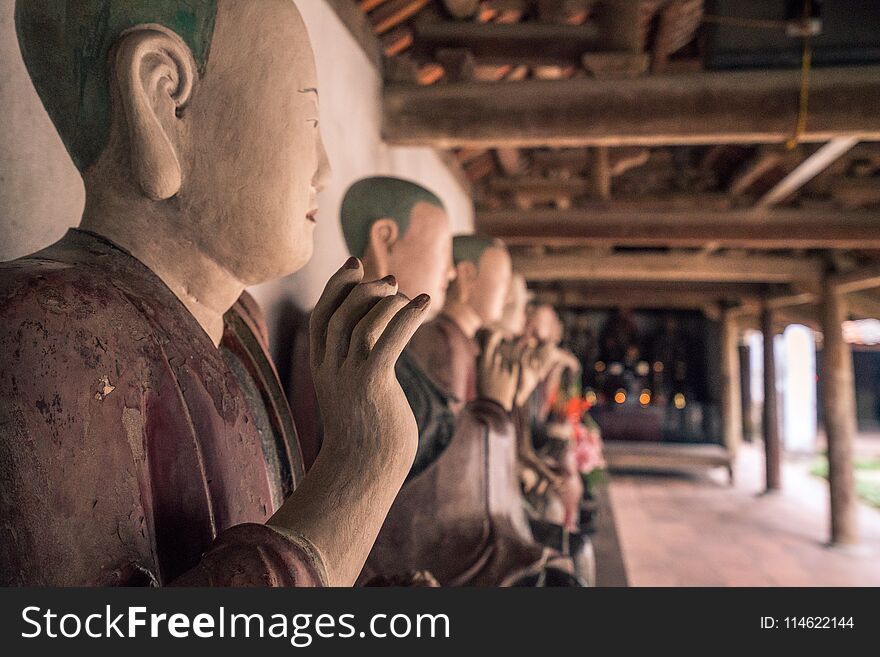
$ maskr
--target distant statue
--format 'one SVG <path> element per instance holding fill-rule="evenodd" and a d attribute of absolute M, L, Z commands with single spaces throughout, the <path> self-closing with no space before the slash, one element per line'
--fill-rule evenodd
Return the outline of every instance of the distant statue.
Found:
<path fill-rule="evenodd" d="M 480 336 L 481 329 L 499 325 L 511 283 L 511 260 L 503 243 L 477 236 L 457 236 L 452 243 L 456 274 L 440 316 L 420 327 L 405 354 L 450 397 L 457 421 L 449 446 L 422 472 L 408 481 L 391 510 L 367 565 L 379 574 L 403 567 L 429 569 L 441 583 L 460 585 L 532 585 L 543 581 L 566 586 L 577 583 L 571 562 L 534 540 L 523 506 L 518 477 L 516 433 L 512 413 L 517 400 L 529 397 L 538 380 L 529 368 L 540 369 L 539 359 L 547 353 L 525 349 L 525 343 L 503 343 L 501 332 Z"/>
<path fill-rule="evenodd" d="M 361 285 L 362 265 L 353 258 L 331 279 L 312 317 L 312 366 L 318 397 L 327 413 L 323 454 L 304 477 L 294 426 L 266 351 L 267 341 L 258 307 L 242 290 L 300 269 L 311 256 L 317 194 L 329 170 L 319 131 L 316 71 L 305 25 L 291 0 L 240 2 L 220 0 L 18 0 L 15 20 L 24 60 L 46 108 L 85 182 L 87 204 L 79 227 L 45 250 L 0 266 L 0 585 L 351 585 L 355 580 L 417 450 L 417 426 L 393 371 L 395 361 L 426 312 L 428 297 L 404 298 L 390 280 Z"/>
<path fill-rule="evenodd" d="M 347 191 L 342 202 L 340 220 L 343 233 L 350 252 L 363 260 L 366 281 L 394 277 L 400 293 L 413 297 L 423 293 L 429 294 L 432 300 L 429 317 L 435 316 L 442 307 L 450 280 L 454 277 L 451 241 L 451 226 L 443 203 L 436 195 L 414 182 L 388 176 L 374 176 L 357 181 Z M 451 427 L 444 417 L 448 402 L 447 396 L 423 376 L 414 373 L 414 361 L 405 351 L 395 366 L 419 425 L 420 438 L 414 471 L 420 470 L 433 451 L 442 449 L 451 437 Z M 309 336 L 305 326 L 296 335 L 289 398 L 299 432 L 306 468 L 310 468 L 321 448 L 323 431 L 314 385 L 309 370 Z"/>

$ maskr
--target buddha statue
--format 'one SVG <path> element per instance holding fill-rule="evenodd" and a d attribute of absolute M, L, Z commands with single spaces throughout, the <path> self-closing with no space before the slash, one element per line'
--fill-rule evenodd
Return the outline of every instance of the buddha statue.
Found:
<path fill-rule="evenodd" d="M 392 502 L 411 467 L 417 447 L 417 425 L 392 368 L 428 309 L 427 295 L 408 300 L 391 280 L 363 283 L 362 263 L 352 258 L 330 280 L 311 318 L 311 366 L 318 398 L 326 408 L 324 450 L 305 476 L 293 424 L 269 358 L 259 310 L 244 288 L 296 271 L 311 257 L 317 195 L 330 171 L 319 133 L 316 71 L 305 25 L 291 0 L 140 0 L 18 0 L 16 24 L 22 54 L 37 91 L 84 180 L 87 201 L 79 227 L 41 251 L 0 266 L 0 585 L 353 585 Z"/>
<path fill-rule="evenodd" d="M 362 258 L 365 278 L 371 280 L 394 279 L 401 294 L 413 297 L 427 292 L 433 301 L 427 317 L 435 315 L 442 307 L 449 282 L 454 275 L 451 251 L 451 226 L 443 204 L 436 195 L 414 182 L 387 176 L 376 176 L 363 179 L 350 186 L 342 200 L 340 220 L 343 234 L 350 252 Z M 419 450 L 411 474 L 420 470 L 434 452 L 441 450 L 451 437 L 452 417 L 446 418 L 448 401 L 445 394 L 424 377 L 413 373 L 414 362 L 404 352 L 396 366 L 398 378 L 406 381 L 404 388 L 420 428 Z M 289 398 L 296 420 L 306 468 L 310 468 L 321 448 L 323 429 L 314 386 L 309 370 L 309 337 L 304 325 L 296 335 Z"/>
<path fill-rule="evenodd" d="M 452 241 L 456 273 L 440 315 L 421 327 L 403 355 L 412 360 L 414 369 L 430 379 L 447 394 L 457 419 L 450 443 L 434 461 L 406 482 L 388 517 L 366 566 L 381 574 L 403 567 L 428 569 L 445 585 L 532 585 L 552 579 L 555 584 L 576 584 L 569 561 L 534 541 L 523 509 L 517 473 L 517 449 L 512 413 L 517 397 L 528 397 L 538 378 L 522 374 L 531 368 L 539 368 L 545 354 L 526 350 L 524 344 L 503 343 L 501 332 L 477 334 L 500 321 L 511 279 L 511 260 L 502 243 L 477 236 L 458 236 Z"/>

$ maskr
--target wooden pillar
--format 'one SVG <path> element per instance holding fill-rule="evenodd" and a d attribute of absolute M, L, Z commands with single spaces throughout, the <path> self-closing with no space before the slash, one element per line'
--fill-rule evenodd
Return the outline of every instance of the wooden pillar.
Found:
<path fill-rule="evenodd" d="M 742 413 L 740 367 L 738 348 L 739 344 L 738 323 L 736 317 L 730 309 L 723 311 L 721 325 L 721 382 L 722 392 L 721 402 L 724 444 L 732 458 L 736 453 L 742 438 Z"/>
<path fill-rule="evenodd" d="M 773 313 L 768 307 L 764 306 L 761 316 L 761 327 L 763 335 L 763 386 L 764 390 L 763 421 L 763 432 L 765 451 L 766 477 L 766 490 L 772 491 L 781 489 L 781 445 L 779 427 L 776 388 L 776 376 L 774 342 Z"/>
<path fill-rule="evenodd" d="M 844 295 L 834 289 L 826 276 L 823 286 L 821 313 L 823 340 L 821 370 L 824 414 L 828 448 L 831 523 L 831 544 L 836 545 L 851 545 L 858 542 L 856 511 L 853 446 L 856 429 L 855 422 L 855 395 L 851 347 L 843 339 L 842 323 L 847 315 Z"/>
<path fill-rule="evenodd" d="M 591 171 L 594 195 L 599 200 L 606 201 L 611 199 L 611 185 L 612 184 L 608 148 L 604 146 L 598 146 L 593 149 L 591 165 Z"/>

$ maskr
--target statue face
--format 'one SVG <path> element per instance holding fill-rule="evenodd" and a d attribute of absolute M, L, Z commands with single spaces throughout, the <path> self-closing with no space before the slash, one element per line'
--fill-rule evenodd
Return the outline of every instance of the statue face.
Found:
<path fill-rule="evenodd" d="M 506 249 L 500 246 L 491 246 L 484 251 L 480 259 L 476 275 L 468 297 L 468 302 L 481 318 L 484 326 L 495 323 L 501 318 L 512 275 L 512 264 L 511 259 Z"/>
<path fill-rule="evenodd" d="M 431 311 L 435 316 L 442 308 L 448 286 L 455 273 L 452 261 L 452 236 L 450 223 L 447 213 L 441 208 L 425 202 L 421 202 L 412 207 L 408 231 L 392 245 L 388 253 L 388 268 L 397 278 L 400 291 L 411 298 L 423 293 L 429 294 L 432 300 Z"/>
<path fill-rule="evenodd" d="M 194 89 L 192 100 L 186 111 L 187 153 L 182 155 L 183 183 L 177 198 L 197 220 L 181 227 L 185 238 L 214 258 L 247 285 L 286 275 L 302 267 L 312 255 L 317 195 L 330 169 L 319 131 L 318 88 L 313 55 L 305 26 L 292 0 L 262 0 L 258 2 L 220 2 L 207 70 Z"/>
<path fill-rule="evenodd" d="M 526 281 L 522 275 L 517 274 L 512 276 L 500 322 L 501 328 L 512 336 L 519 336 L 523 334 L 525 328 L 528 299 L 528 291 Z"/>
<path fill-rule="evenodd" d="M 561 337 L 561 324 L 555 311 L 551 306 L 545 305 L 539 305 L 530 314 L 527 321 L 526 334 L 529 337 L 542 342 L 551 342 L 556 343 Z"/>

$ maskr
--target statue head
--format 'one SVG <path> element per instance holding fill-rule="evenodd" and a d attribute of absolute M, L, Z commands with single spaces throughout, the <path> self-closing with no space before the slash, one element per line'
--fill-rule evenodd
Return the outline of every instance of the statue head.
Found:
<path fill-rule="evenodd" d="M 557 312 L 553 307 L 548 304 L 540 304 L 529 308 L 526 324 L 526 335 L 535 340 L 541 342 L 548 342 L 552 344 L 559 344 L 563 336 L 563 327 Z"/>
<path fill-rule="evenodd" d="M 21 52 L 35 86 L 68 151 L 83 176 L 87 193 L 86 213 L 113 217 L 112 231 L 141 230 L 146 225 L 161 248 L 163 237 L 209 258 L 246 285 L 272 279 L 301 267 L 310 258 L 316 195 L 329 168 L 319 133 L 316 72 L 306 28 L 292 0 L 233 1 L 219 0 L 17 0 L 16 23 Z"/>
<path fill-rule="evenodd" d="M 476 312 L 485 327 L 496 323 L 501 317 L 510 284 L 512 273 L 512 262 L 509 254 L 502 241 L 475 235 L 461 235 L 453 237 L 453 258 L 456 269 L 456 277 L 452 287 L 457 301 L 467 304 Z"/>
<path fill-rule="evenodd" d="M 509 337 L 517 337 L 524 334 L 526 320 L 526 313 L 529 301 L 529 293 L 525 278 L 520 274 L 514 274 L 511 278 L 501 317 L 497 326 Z"/>
<path fill-rule="evenodd" d="M 400 291 L 411 298 L 423 293 L 430 294 L 435 314 L 441 310 L 449 282 L 454 275 L 452 260 L 451 231 L 449 218 L 443 204 L 436 195 L 416 183 L 392 177 L 379 176 L 362 179 L 351 186 L 343 199 L 341 211 L 341 224 L 348 248 L 352 254 L 363 259 L 367 274 L 378 279 L 392 273 L 397 279 Z"/>

